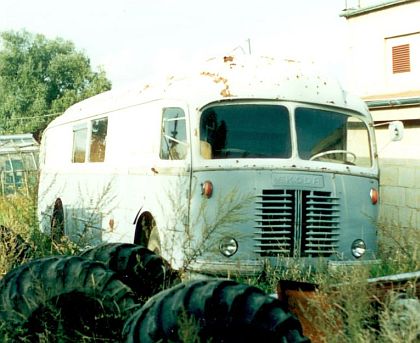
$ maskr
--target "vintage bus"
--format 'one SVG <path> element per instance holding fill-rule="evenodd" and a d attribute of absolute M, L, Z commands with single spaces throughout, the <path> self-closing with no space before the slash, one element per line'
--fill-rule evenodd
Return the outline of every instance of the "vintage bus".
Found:
<path fill-rule="evenodd" d="M 257 273 L 267 267 L 297 261 L 305 265 L 362 263 L 374 260 L 377 247 L 376 223 L 378 212 L 378 163 L 372 119 L 364 102 L 346 92 L 334 78 L 319 73 L 313 66 L 293 61 L 245 56 L 241 58 L 230 56 L 209 61 L 201 67 L 180 77 L 173 77 L 127 90 L 106 92 L 71 106 L 64 114 L 52 121 L 43 134 L 40 153 L 39 216 L 41 228 L 56 240 L 65 235 L 81 244 L 92 245 L 104 242 L 132 242 L 145 245 L 161 254 L 176 268 L 202 274 Z"/>

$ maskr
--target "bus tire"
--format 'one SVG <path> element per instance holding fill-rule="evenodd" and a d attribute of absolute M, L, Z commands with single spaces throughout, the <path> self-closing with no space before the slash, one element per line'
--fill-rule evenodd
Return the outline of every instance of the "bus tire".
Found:
<path fill-rule="evenodd" d="M 38 341 L 41 337 L 49 341 L 47 337 L 54 337 L 58 341 L 79 341 L 84 337 L 108 338 L 120 337 L 123 324 L 136 306 L 134 295 L 128 287 L 118 280 L 115 273 L 107 268 L 103 263 L 92 261 L 76 256 L 52 256 L 31 261 L 9 272 L 0 282 L 0 321 L 2 325 L 2 330 L 7 332 L 10 336 L 18 335 L 17 340 L 24 338 L 30 341 Z"/>
<path fill-rule="evenodd" d="M 183 342 L 186 331 L 197 339 L 193 341 L 234 342 L 255 342 L 256 336 L 260 342 L 309 342 L 309 338 L 303 337 L 300 322 L 284 306 L 279 300 L 267 295 L 261 290 L 255 287 L 238 283 L 231 280 L 217 280 L 202 280 L 183 283 L 154 296 L 128 319 L 124 327 L 123 336 L 125 343 L 148 343 L 161 341 L 166 342 Z"/>
<path fill-rule="evenodd" d="M 148 242 L 147 247 L 150 250 L 156 253 L 157 254 L 161 254 L 161 244 L 157 227 L 154 225 L 151 231 Z"/>
<path fill-rule="evenodd" d="M 50 227 L 51 233 L 51 241 L 56 243 L 60 242 L 64 235 L 65 235 L 64 220 L 64 210 L 62 202 L 60 198 L 57 198 L 54 204 Z"/>
<path fill-rule="evenodd" d="M 148 298 L 175 283 L 178 279 L 177 274 L 163 258 L 143 246 L 127 243 L 105 243 L 82 252 L 80 256 L 105 263 L 107 267 L 116 272 L 118 278 L 133 290 L 140 303 L 144 303 Z"/>
<path fill-rule="evenodd" d="M 136 230 L 134 239 L 134 243 L 137 244 L 142 245 L 146 247 L 150 250 L 158 254 L 161 254 L 161 244 L 159 234 L 157 227 L 156 222 L 152 215 L 148 212 L 143 213 L 137 222 L 136 226 Z"/>

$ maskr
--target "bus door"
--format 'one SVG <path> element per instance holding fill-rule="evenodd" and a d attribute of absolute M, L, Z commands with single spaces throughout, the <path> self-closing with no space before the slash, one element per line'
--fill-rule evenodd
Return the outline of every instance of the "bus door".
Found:
<path fill-rule="evenodd" d="M 167 251 L 180 251 L 180 247 L 175 247 L 176 244 L 180 244 L 184 241 L 185 233 L 188 227 L 189 209 L 189 205 L 191 189 L 191 153 L 188 114 L 187 106 L 169 106 L 162 109 L 161 136 L 159 159 L 152 168 L 155 178 L 158 183 L 155 188 L 159 189 L 157 196 L 157 200 L 160 214 L 156 224 L 160 235 L 163 255 Z"/>

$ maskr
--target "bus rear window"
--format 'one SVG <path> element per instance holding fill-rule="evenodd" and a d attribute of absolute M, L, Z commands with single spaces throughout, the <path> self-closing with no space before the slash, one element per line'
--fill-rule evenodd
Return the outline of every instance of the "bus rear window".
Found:
<path fill-rule="evenodd" d="M 236 105 L 223 105 L 211 107 L 204 110 L 201 116 L 200 125 L 200 148 L 202 157 L 209 159 L 246 158 L 291 158 L 291 139 L 289 114 L 286 107 L 278 105 L 248 104 L 238 104 Z"/>

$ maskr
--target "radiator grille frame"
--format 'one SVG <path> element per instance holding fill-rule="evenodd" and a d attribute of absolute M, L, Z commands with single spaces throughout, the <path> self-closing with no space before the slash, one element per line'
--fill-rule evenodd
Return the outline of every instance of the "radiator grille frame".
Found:
<path fill-rule="evenodd" d="M 256 213 L 255 226 L 255 252 L 263 257 L 281 256 L 288 257 L 329 257 L 337 252 L 340 230 L 340 199 L 330 192 L 314 190 L 266 189 L 257 198 L 255 206 Z"/>

